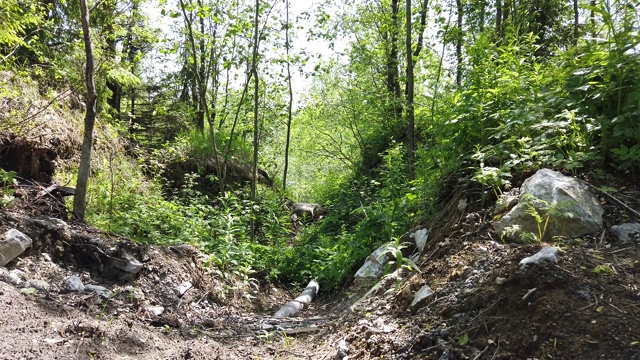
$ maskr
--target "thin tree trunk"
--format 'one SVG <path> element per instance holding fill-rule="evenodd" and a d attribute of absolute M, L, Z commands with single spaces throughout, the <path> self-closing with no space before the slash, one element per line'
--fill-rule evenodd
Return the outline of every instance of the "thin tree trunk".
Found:
<path fill-rule="evenodd" d="M 287 128 L 285 150 L 283 182 L 283 192 L 286 192 L 287 179 L 289 160 L 290 138 L 291 134 L 292 116 L 292 105 L 293 101 L 292 82 L 290 68 L 289 50 L 290 46 L 289 39 L 289 0 L 286 0 L 285 7 L 286 5 L 286 20 L 285 37 L 286 59 L 287 72 L 288 86 L 288 92 L 289 98 L 288 109 Z"/>
<path fill-rule="evenodd" d="M 75 193 L 73 210 L 74 216 L 78 219 L 83 220 L 86 208 L 86 196 L 90 171 L 91 156 L 93 143 L 93 132 L 96 116 L 96 107 L 97 95 L 94 82 L 94 64 L 93 45 L 91 39 L 89 23 L 89 12 L 86 0 L 80 0 L 82 26 L 84 38 L 86 57 L 86 75 L 87 97 L 86 115 L 84 121 L 84 132 L 82 148 Z"/>
<path fill-rule="evenodd" d="M 395 120 L 401 118 L 402 114 L 401 91 L 399 77 L 399 68 L 398 35 L 399 29 L 398 24 L 399 0 L 392 0 L 391 5 L 392 6 L 390 34 L 390 51 L 387 60 L 387 86 L 389 93 L 393 100 L 392 109 L 392 115 Z"/>
<path fill-rule="evenodd" d="M 486 0 L 481 0 L 480 11 L 479 28 L 479 32 L 481 32 L 484 30 L 486 11 L 486 7 L 487 3 Z"/>
<path fill-rule="evenodd" d="M 502 23 L 502 0 L 496 0 L 496 33 L 500 34 L 501 27 Z"/>
<path fill-rule="evenodd" d="M 258 43 L 259 39 L 258 37 L 259 15 L 259 0 L 256 0 L 255 5 L 254 32 L 254 37 L 252 61 L 252 71 L 254 79 L 254 118 L 253 155 L 251 187 L 251 202 L 255 203 L 256 199 L 257 181 L 257 168 L 259 144 L 259 114 L 258 116 L 259 108 L 259 81 L 257 69 Z M 250 223 L 251 229 L 251 238 L 255 238 L 255 221 L 253 211 L 253 205 L 252 208 L 252 214 Z"/>
<path fill-rule="evenodd" d="M 424 36 L 424 32 L 426 28 L 426 19 L 428 11 L 428 0 L 424 0 L 422 7 L 420 11 L 420 32 L 418 35 L 417 45 L 415 50 L 413 54 L 415 59 L 418 57 L 423 47 Z"/>
<path fill-rule="evenodd" d="M 591 28 L 591 37 L 594 38 L 596 37 L 596 22 L 595 9 L 597 1 L 595 0 L 591 0 L 590 4 L 591 8 L 590 16 Z"/>
<path fill-rule="evenodd" d="M 456 0 L 457 10 L 457 25 L 458 29 L 456 43 L 456 84 L 459 88 L 461 86 L 462 74 L 462 50 L 463 34 L 462 30 L 463 20 L 463 5 L 461 0 Z"/>
<path fill-rule="evenodd" d="M 414 101 L 414 70 L 412 46 L 412 0 L 406 0 L 406 44 L 407 66 L 407 114 L 408 156 L 409 174 L 410 178 L 413 178 L 414 171 L 415 145 L 415 124 Z"/>
<path fill-rule="evenodd" d="M 192 52 L 193 69 L 196 79 L 200 107 L 202 108 L 209 124 L 212 124 L 211 115 L 207 104 L 206 95 L 207 88 L 204 79 L 200 77 L 198 59 L 197 49 L 193 32 L 193 26 L 192 22 L 187 15 L 184 0 L 179 0 L 179 4 L 180 4 L 188 34 L 190 44 Z M 216 135 L 212 125 L 210 131 L 214 155 L 218 179 L 220 182 L 220 191 L 224 192 L 225 187 L 224 180 L 225 180 L 224 171 L 218 152 L 216 141 Z"/>
<path fill-rule="evenodd" d="M 574 36 L 573 42 L 574 46 L 577 45 L 579 36 L 579 13 L 578 0 L 573 0 L 574 20 L 574 31 L 573 38 Z"/>

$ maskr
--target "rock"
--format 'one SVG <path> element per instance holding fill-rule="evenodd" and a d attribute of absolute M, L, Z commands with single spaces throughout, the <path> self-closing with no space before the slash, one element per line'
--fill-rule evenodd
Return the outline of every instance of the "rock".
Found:
<path fill-rule="evenodd" d="M 377 295 L 384 293 L 394 285 L 397 284 L 398 279 L 401 278 L 402 268 L 394 270 L 394 272 L 386 275 L 379 281 L 366 293 L 353 304 L 349 307 L 350 311 L 355 311 L 363 309 L 363 304 L 369 299 Z"/>
<path fill-rule="evenodd" d="M 44 261 L 48 262 L 52 262 L 52 260 L 49 254 L 47 253 L 42 253 L 41 255 L 41 259 Z"/>
<path fill-rule="evenodd" d="M 417 308 L 422 306 L 426 300 L 434 294 L 434 292 L 429 286 L 425 285 L 414 295 L 414 298 L 410 306 L 410 308 L 415 310 Z"/>
<path fill-rule="evenodd" d="M 441 355 L 438 360 L 451 360 L 455 359 L 454 355 L 453 357 L 450 350 L 449 349 L 445 349 Z"/>
<path fill-rule="evenodd" d="M 96 285 L 85 285 L 84 290 L 85 293 L 94 293 L 106 300 L 107 300 L 112 297 L 113 293 L 105 287 Z"/>
<path fill-rule="evenodd" d="M 467 200 L 465 199 L 460 199 L 457 206 L 458 210 L 462 213 L 465 211 L 468 205 Z"/>
<path fill-rule="evenodd" d="M 517 205 L 518 201 L 518 195 L 516 195 L 511 192 L 508 192 L 501 195 L 496 202 L 493 211 L 494 215 L 510 210 Z M 517 191 L 512 191 L 515 192 Z"/>
<path fill-rule="evenodd" d="M 121 259 L 116 258 L 112 258 L 111 261 L 112 266 L 116 268 L 124 271 L 129 273 L 133 275 L 137 274 L 143 267 L 143 264 L 138 261 L 138 260 L 128 253 L 122 249 Z"/>
<path fill-rule="evenodd" d="M 60 219 L 46 216 L 38 216 L 30 219 L 29 221 L 32 226 L 35 226 L 45 230 L 45 232 L 55 232 L 61 235 L 65 239 L 70 239 L 71 235 L 71 229 L 69 225 L 64 221 Z"/>
<path fill-rule="evenodd" d="M 143 291 L 139 288 L 128 285 L 124 287 L 124 292 L 125 292 L 128 299 L 133 302 L 133 301 L 137 301 L 139 302 L 144 300 L 145 299 L 145 295 Z"/>
<path fill-rule="evenodd" d="M 151 313 L 157 316 L 160 316 L 165 310 L 165 308 L 161 306 L 149 306 L 144 309 Z"/>
<path fill-rule="evenodd" d="M 421 253 L 426 245 L 428 238 L 428 230 L 426 229 L 421 229 L 419 230 L 409 236 L 415 239 L 414 240 L 419 251 Z"/>
<path fill-rule="evenodd" d="M 0 240 L 0 266 L 4 266 L 12 260 L 24 252 L 26 248 L 30 246 L 32 242 L 31 238 L 16 229 L 11 229 L 5 232 Z"/>
<path fill-rule="evenodd" d="M 495 281 L 497 285 L 503 285 L 505 283 L 507 279 L 502 277 L 496 277 Z"/>
<path fill-rule="evenodd" d="M 346 358 L 348 358 L 348 354 L 349 350 L 347 342 L 343 339 L 339 343 L 337 347 L 337 350 L 335 358 L 337 360 L 343 360 Z"/>
<path fill-rule="evenodd" d="M 619 240 L 623 242 L 627 242 L 632 239 L 637 241 L 640 240 L 640 223 L 622 223 L 624 224 L 616 225 L 611 227 L 611 231 Z"/>
<path fill-rule="evenodd" d="M 365 262 L 357 272 L 354 277 L 356 281 L 362 281 L 379 279 L 383 274 L 385 269 L 385 265 L 391 260 L 392 256 L 389 252 L 389 246 L 392 243 L 386 243 L 381 246 L 370 255 Z"/>
<path fill-rule="evenodd" d="M 191 287 L 193 287 L 192 283 L 188 281 L 185 281 L 180 284 L 180 286 L 176 289 L 179 297 L 183 296 Z"/>
<path fill-rule="evenodd" d="M 324 208 L 320 204 L 304 203 L 298 203 L 293 206 L 292 215 L 292 220 L 296 220 L 302 218 L 311 221 L 319 220 L 326 212 Z"/>
<path fill-rule="evenodd" d="M 518 240 L 522 234 L 532 233 L 538 235 L 539 231 L 538 224 L 533 216 L 528 213 L 532 206 L 545 222 L 549 218 L 542 240 L 550 239 L 555 236 L 575 237 L 595 232 L 602 229 L 602 217 L 604 210 L 596 197 L 591 194 L 587 185 L 579 180 L 548 169 L 541 169 L 534 175 L 526 180 L 522 185 L 519 203 L 500 220 L 493 223 L 494 229 L 500 234 L 512 240 Z M 550 207 L 556 211 L 549 211 Z"/>
<path fill-rule="evenodd" d="M 525 258 L 520 261 L 520 266 L 525 267 L 531 264 L 539 264 L 544 261 L 550 261 L 557 264 L 558 260 L 557 257 L 558 249 L 554 247 L 545 247 L 537 253 L 529 257 Z"/>
<path fill-rule="evenodd" d="M 46 282 L 42 280 L 37 280 L 33 279 L 28 281 L 29 285 L 37 290 L 46 292 L 47 291 L 49 290 L 50 285 Z"/>
<path fill-rule="evenodd" d="M 82 292 L 86 289 L 81 279 L 76 275 L 72 275 L 65 279 L 65 284 L 67 289 L 74 292 Z"/>

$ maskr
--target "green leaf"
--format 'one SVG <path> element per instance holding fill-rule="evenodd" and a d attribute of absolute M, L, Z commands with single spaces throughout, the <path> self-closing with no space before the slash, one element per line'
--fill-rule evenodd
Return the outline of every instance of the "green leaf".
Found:
<path fill-rule="evenodd" d="M 459 345 L 464 346 L 466 346 L 467 345 L 469 341 L 469 337 L 467 333 L 465 332 L 459 339 L 458 341 Z"/>

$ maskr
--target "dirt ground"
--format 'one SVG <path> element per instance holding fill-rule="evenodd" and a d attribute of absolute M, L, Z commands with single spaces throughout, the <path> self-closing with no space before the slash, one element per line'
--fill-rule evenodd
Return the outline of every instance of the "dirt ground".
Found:
<path fill-rule="evenodd" d="M 275 319 L 270 315 L 302 290 L 242 279 L 203 266 L 198 250 L 189 246 L 159 247 L 147 246 L 79 224 L 66 224 L 54 219 L 64 217 L 64 192 L 43 193 L 43 187 L 37 183 L 23 183 L 16 192 L 18 203 L 9 209 L 0 209 L 0 233 L 16 227 L 34 239 L 31 248 L 0 270 L 0 320 L 0 359 L 332 359 L 347 356 L 351 359 L 640 359 L 640 245 L 636 240 L 620 244 L 608 230 L 613 225 L 639 218 L 621 204 L 640 210 L 640 188 L 633 181 L 606 184 L 621 190 L 612 195 L 599 194 L 605 209 L 606 229 L 600 234 L 548 244 L 521 245 L 501 243 L 492 231 L 490 209 L 460 213 L 455 205 L 462 193 L 452 199 L 431 229 L 430 238 L 419 262 L 420 272 L 403 271 L 397 280 L 389 281 L 375 295 L 362 298 L 370 287 L 352 285 L 330 295 L 321 291 L 317 300 L 295 318 Z M 553 245 L 560 249 L 559 262 L 520 269 L 520 260 L 538 251 L 543 245 Z M 74 274 L 86 285 L 100 285 L 111 291 L 111 297 L 68 290 L 65 280 Z M 113 266 L 126 253 L 143 265 L 136 275 Z M 414 293 L 426 284 L 435 292 L 421 307 L 410 308 Z M 20 279 L 14 284 L 7 280 L 11 272 Z"/>

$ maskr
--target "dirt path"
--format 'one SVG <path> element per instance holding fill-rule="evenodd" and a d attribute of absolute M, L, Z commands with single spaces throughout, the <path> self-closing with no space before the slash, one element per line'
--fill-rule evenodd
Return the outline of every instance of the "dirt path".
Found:
<path fill-rule="evenodd" d="M 446 214 L 425 249 L 418 273 L 403 272 L 398 281 L 390 281 L 371 297 L 360 298 L 369 288 L 348 288 L 338 295 L 321 293 L 317 301 L 293 319 L 275 319 L 270 316 L 283 304 L 299 294 L 300 289 L 284 290 L 273 285 L 241 280 L 204 267 L 193 247 L 148 247 L 79 225 L 46 227 L 42 213 L 0 213 L 0 233 L 14 226 L 34 238 L 32 248 L 0 271 L 0 359 L 334 359 L 341 351 L 352 359 L 640 359 L 640 243 L 618 243 L 609 232 L 555 244 L 561 250 L 557 264 L 549 263 L 523 270 L 518 261 L 538 251 L 543 246 L 503 244 L 493 239 L 487 214 L 481 211 L 472 216 Z M 112 292 L 108 300 L 94 292 L 70 292 L 65 280 L 74 274 L 86 285 L 100 285 Z M 125 251 L 144 265 L 136 276 L 114 267 L 114 259 L 122 257 Z M 410 308 L 415 292 L 426 284 L 434 294 L 418 308 Z M 625 214 L 613 204 L 607 204 L 608 223 Z"/>

